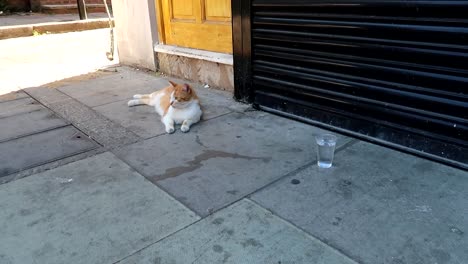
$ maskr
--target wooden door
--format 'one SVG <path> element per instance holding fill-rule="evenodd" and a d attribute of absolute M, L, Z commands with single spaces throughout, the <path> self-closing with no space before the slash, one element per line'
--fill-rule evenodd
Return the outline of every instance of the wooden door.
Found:
<path fill-rule="evenodd" d="M 231 0 L 159 0 L 163 18 L 163 30 L 165 44 L 206 50 L 227 53 L 232 53 L 232 39 L 231 16 Z"/>

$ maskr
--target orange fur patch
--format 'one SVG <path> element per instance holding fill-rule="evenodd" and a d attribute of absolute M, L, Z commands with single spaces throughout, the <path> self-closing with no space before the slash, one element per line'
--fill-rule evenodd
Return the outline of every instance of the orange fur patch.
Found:
<path fill-rule="evenodd" d="M 158 93 L 163 92 L 164 92 L 164 96 L 161 97 L 160 102 L 161 108 L 164 109 L 164 114 L 166 114 L 170 106 L 170 101 L 172 92 L 174 92 L 174 97 L 177 101 L 182 102 L 190 101 L 191 100 L 198 99 L 198 97 L 196 93 L 193 88 L 189 87 L 191 86 L 187 84 L 178 84 L 174 82 L 170 81 L 169 81 L 172 85 L 165 88 L 164 89 L 154 93 L 151 95 L 153 96 Z"/>

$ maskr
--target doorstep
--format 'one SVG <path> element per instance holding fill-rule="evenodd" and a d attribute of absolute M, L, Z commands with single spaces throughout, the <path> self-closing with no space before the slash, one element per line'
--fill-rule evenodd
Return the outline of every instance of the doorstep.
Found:
<path fill-rule="evenodd" d="M 189 80 L 193 82 L 198 82 L 206 84 L 214 88 L 230 91 L 234 91 L 233 60 L 233 56 L 230 54 L 207 51 L 175 46 L 158 44 L 159 45 L 155 45 L 154 50 L 157 54 L 159 65 L 159 71 L 169 75 Z"/>

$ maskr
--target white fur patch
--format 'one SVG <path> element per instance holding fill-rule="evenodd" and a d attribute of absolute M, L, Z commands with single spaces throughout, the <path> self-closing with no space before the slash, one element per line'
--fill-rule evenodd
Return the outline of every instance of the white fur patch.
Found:
<path fill-rule="evenodd" d="M 135 100 L 129 100 L 128 102 L 128 106 L 131 107 L 137 105 L 139 105 L 139 103 L 138 99 L 133 99 Z"/>
<path fill-rule="evenodd" d="M 164 109 L 162 108 L 160 103 L 161 99 L 165 94 L 166 93 L 162 92 L 157 94 L 152 98 L 151 103 L 151 105 L 154 105 L 156 112 L 161 116 L 165 115 L 164 114 Z"/>
<path fill-rule="evenodd" d="M 202 114 L 198 100 L 192 100 L 186 107 L 182 108 L 175 108 L 171 106 L 166 114 L 166 116 L 172 119 L 176 124 L 180 124 L 184 122 L 186 120 L 190 120 L 194 123 L 198 122 L 201 118 Z"/>

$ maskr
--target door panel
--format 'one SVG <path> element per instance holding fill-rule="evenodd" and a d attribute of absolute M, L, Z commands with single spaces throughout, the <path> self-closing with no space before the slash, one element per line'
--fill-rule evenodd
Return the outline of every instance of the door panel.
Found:
<path fill-rule="evenodd" d="M 193 4 L 194 0 L 172 0 L 171 3 L 171 19 L 172 21 L 179 20 L 186 20 L 190 21 L 195 22 L 196 18 L 194 10 L 194 6 Z"/>
<path fill-rule="evenodd" d="M 231 5 L 230 0 L 161 0 L 164 26 L 165 44 L 206 50 L 227 53 L 232 53 Z"/>
<path fill-rule="evenodd" d="M 230 22 L 231 20 L 231 5 L 230 0 L 203 0 L 204 5 L 203 6 L 204 13 L 205 15 L 203 18 L 204 21 L 216 22 L 220 21 L 225 22 Z"/>

